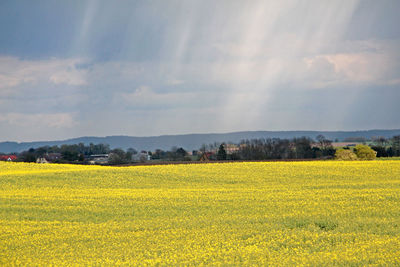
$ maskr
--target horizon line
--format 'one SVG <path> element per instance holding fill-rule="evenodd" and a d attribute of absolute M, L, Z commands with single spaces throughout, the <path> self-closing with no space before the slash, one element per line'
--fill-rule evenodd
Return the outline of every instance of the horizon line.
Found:
<path fill-rule="evenodd" d="M 343 132 L 358 132 L 381 131 L 393 131 L 400 130 L 400 128 L 394 128 L 390 129 L 380 129 L 358 130 L 253 130 L 243 131 L 221 132 L 216 132 L 198 133 L 176 134 L 167 134 L 155 135 L 141 136 L 118 134 L 113 135 L 97 136 L 90 136 L 92 135 L 72 137 L 67 139 L 49 140 L 45 140 L 23 141 L 9 141 L 11 140 L 0 141 L 0 143 L 16 143 L 20 144 L 22 143 L 45 142 L 60 142 L 83 138 L 99 138 L 118 137 L 122 137 L 145 138 L 154 138 L 158 137 L 177 136 L 201 135 L 214 135 L 233 134 L 237 133 L 256 132 L 324 132 L 331 133 L 338 132 L 336 133 Z"/>

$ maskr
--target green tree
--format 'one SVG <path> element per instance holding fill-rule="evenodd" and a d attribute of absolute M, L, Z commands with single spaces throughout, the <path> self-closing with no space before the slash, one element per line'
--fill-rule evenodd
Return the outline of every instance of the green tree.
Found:
<path fill-rule="evenodd" d="M 227 159 L 227 155 L 226 151 L 224 147 L 224 144 L 221 144 L 219 147 L 217 154 L 217 159 L 220 160 L 225 160 Z"/>
<path fill-rule="evenodd" d="M 176 153 L 179 159 L 183 159 L 187 154 L 186 150 L 185 150 L 181 147 L 182 148 L 178 148 L 176 151 Z"/>
<path fill-rule="evenodd" d="M 302 138 L 295 138 L 294 137 L 293 142 L 295 146 L 295 150 L 296 158 L 301 158 L 299 159 L 306 158 L 312 158 L 313 156 L 313 152 L 311 148 L 311 141 L 309 138 L 305 137 L 300 137 Z"/>
<path fill-rule="evenodd" d="M 335 154 L 335 159 L 340 160 L 357 160 L 357 155 L 355 153 L 348 149 L 338 149 Z"/>
<path fill-rule="evenodd" d="M 392 155 L 395 156 L 400 156 L 400 135 L 396 135 L 398 136 L 393 136 L 391 140 L 392 148 Z"/>
<path fill-rule="evenodd" d="M 358 158 L 364 160 L 372 160 L 376 158 L 376 151 L 375 151 L 368 146 L 366 145 L 357 145 L 355 148 L 355 152 Z"/>
<path fill-rule="evenodd" d="M 19 160 L 23 161 L 24 162 L 36 162 L 37 156 L 35 152 L 35 149 L 31 148 L 27 151 L 22 152 L 19 158 Z"/>
<path fill-rule="evenodd" d="M 116 148 L 111 151 L 109 155 L 109 163 L 112 164 L 121 164 L 126 163 L 126 156 L 125 151 L 119 148 Z"/>

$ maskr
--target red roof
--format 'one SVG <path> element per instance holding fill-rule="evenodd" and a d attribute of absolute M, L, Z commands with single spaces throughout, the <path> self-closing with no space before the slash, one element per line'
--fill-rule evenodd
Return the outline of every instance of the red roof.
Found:
<path fill-rule="evenodd" d="M 4 161 L 11 160 L 16 160 L 17 158 L 17 156 L 15 155 L 0 155 L 0 160 L 6 160 Z"/>

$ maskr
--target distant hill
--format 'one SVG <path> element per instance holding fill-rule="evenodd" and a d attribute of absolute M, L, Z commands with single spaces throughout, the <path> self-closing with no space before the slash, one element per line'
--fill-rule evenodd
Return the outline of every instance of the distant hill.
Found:
<path fill-rule="evenodd" d="M 364 137 L 368 139 L 375 136 L 382 136 L 388 138 L 396 135 L 400 135 L 400 129 L 395 130 L 379 130 L 357 131 L 250 131 L 226 133 L 196 134 L 174 135 L 168 135 L 145 137 L 119 136 L 93 137 L 82 137 L 59 141 L 22 142 L 0 142 L 0 153 L 20 152 L 26 150 L 43 146 L 50 146 L 66 144 L 74 144 L 83 143 L 87 145 L 91 143 L 97 144 L 100 143 L 109 144 L 111 148 L 121 148 L 126 149 L 131 147 L 140 150 L 153 151 L 156 149 L 170 150 L 173 146 L 182 147 L 187 150 L 199 149 L 202 144 L 208 144 L 216 142 L 230 142 L 237 143 L 244 139 L 267 138 L 289 138 L 306 136 L 314 139 L 320 134 L 331 140 L 337 139 L 342 142 L 345 138 L 354 137 Z"/>

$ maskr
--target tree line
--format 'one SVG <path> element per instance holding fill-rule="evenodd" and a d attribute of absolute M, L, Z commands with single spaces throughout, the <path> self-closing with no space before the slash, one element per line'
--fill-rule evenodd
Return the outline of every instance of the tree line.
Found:
<path fill-rule="evenodd" d="M 60 146 L 45 146 L 34 149 L 32 148 L 19 154 L 19 160 L 27 162 L 36 162 L 37 159 L 46 155 L 57 153 L 61 156 L 52 162 L 66 163 L 71 162 L 83 163 L 87 162 L 91 155 L 109 154 L 109 164 L 123 164 L 141 161 L 146 161 L 148 159 L 162 161 L 185 161 L 198 160 L 207 154 L 206 160 L 255 160 L 288 159 L 327 159 L 334 158 L 337 150 L 332 145 L 332 141 L 327 139 L 323 135 L 318 135 L 316 140 L 306 137 L 288 139 L 272 138 L 261 138 L 257 139 L 243 140 L 238 144 L 231 144 L 237 148 L 233 151 L 227 151 L 227 144 L 223 143 L 216 143 L 204 145 L 192 153 L 188 153 L 184 148 L 173 147 L 168 152 L 158 148 L 154 152 L 148 151 L 143 151 L 139 152 L 133 148 L 125 150 L 118 148 L 112 150 L 108 144 L 92 144 L 86 145 L 82 143 L 69 145 L 65 144 Z M 377 157 L 387 157 L 400 156 L 400 135 L 388 139 L 381 137 L 373 138 L 368 145 L 375 151 Z"/>
<path fill-rule="evenodd" d="M 373 138 L 372 141 L 371 148 L 377 152 L 377 157 L 399 157 L 400 155 L 400 135 L 396 136 L 393 136 L 393 137 L 389 139 L 382 137 Z"/>
<path fill-rule="evenodd" d="M 224 146 L 220 145 L 215 159 L 222 160 L 226 159 L 229 160 L 259 160 L 282 159 L 301 159 L 324 158 L 331 158 L 335 155 L 335 150 L 332 145 L 332 142 L 321 135 L 317 137 L 317 141 L 316 142 L 310 138 L 304 137 L 290 139 L 270 138 L 266 138 L 246 140 L 242 140 L 238 146 L 239 149 L 235 153 L 227 154 L 224 150 Z"/>
<path fill-rule="evenodd" d="M 30 148 L 29 150 L 21 152 L 19 156 L 19 161 L 30 162 L 36 162 L 37 159 L 45 156 L 45 155 L 57 153 L 61 155 L 60 159 L 54 161 L 60 163 L 77 161 L 79 162 L 83 162 L 87 156 L 98 154 L 107 154 L 111 152 L 111 150 L 108 144 L 91 144 L 86 146 L 82 143 L 69 145 L 65 144 L 60 146 L 45 146 L 37 148 Z"/>

